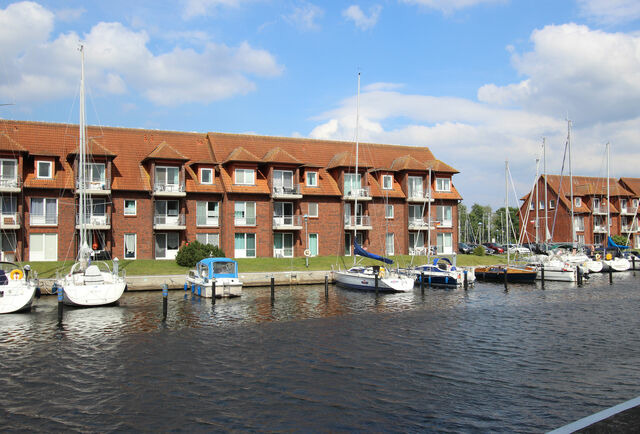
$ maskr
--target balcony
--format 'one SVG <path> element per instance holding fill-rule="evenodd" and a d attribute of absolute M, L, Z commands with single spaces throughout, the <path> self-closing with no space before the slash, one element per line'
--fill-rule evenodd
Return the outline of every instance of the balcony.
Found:
<path fill-rule="evenodd" d="M 48 214 L 42 215 L 30 214 L 30 226 L 56 226 L 58 223 L 58 218 L 57 214 Z"/>
<path fill-rule="evenodd" d="M 110 180 L 100 181 L 89 181 L 83 182 L 76 179 L 76 194 L 82 191 L 90 195 L 94 195 L 96 196 L 101 195 L 106 196 L 111 194 L 110 184 Z"/>
<path fill-rule="evenodd" d="M 371 222 L 370 220 L 370 216 L 345 216 L 344 221 L 345 226 L 344 229 L 347 230 L 372 230 Z"/>
<path fill-rule="evenodd" d="M 153 195 L 157 197 L 186 197 L 185 185 L 183 181 L 178 184 L 168 184 L 158 183 L 154 184 Z"/>
<path fill-rule="evenodd" d="M 633 233 L 638 232 L 638 224 L 636 223 L 634 224 L 623 224 L 621 227 L 621 232 L 626 233 Z"/>
<path fill-rule="evenodd" d="M 370 188 L 367 186 L 362 188 L 356 189 L 346 190 L 342 200 L 351 200 L 368 201 L 372 200 L 370 192 Z"/>
<path fill-rule="evenodd" d="M 303 217 L 300 215 L 289 215 L 285 216 L 273 216 L 273 230 L 302 230 L 302 221 Z"/>
<path fill-rule="evenodd" d="M 196 220 L 196 226 L 199 227 L 218 227 L 219 225 L 219 217 L 217 216 L 199 216 Z"/>
<path fill-rule="evenodd" d="M 593 232 L 596 233 L 605 233 L 607 232 L 606 225 L 596 225 L 594 224 L 593 228 Z"/>
<path fill-rule="evenodd" d="M 84 219 L 84 225 L 86 229 L 99 230 L 107 230 L 111 229 L 110 219 L 110 215 L 105 214 L 103 215 L 85 215 L 83 221 Z M 76 213 L 76 229 L 80 229 L 80 216 Z"/>
<path fill-rule="evenodd" d="M 432 229 L 432 230 L 436 228 L 438 222 L 434 220 L 430 221 L 431 226 L 429 229 L 429 223 L 428 219 L 420 218 L 412 218 L 410 217 L 408 221 L 408 230 L 423 230 Z"/>
<path fill-rule="evenodd" d="M 0 177 L 0 193 L 17 193 L 21 191 L 22 184 L 22 180 L 18 177 Z"/>
<path fill-rule="evenodd" d="M 607 214 L 607 210 L 605 206 L 596 206 L 598 207 L 593 207 L 592 212 L 593 215 L 605 215 Z"/>
<path fill-rule="evenodd" d="M 252 217 L 235 217 L 234 221 L 234 225 L 237 226 L 256 226 L 256 217 L 254 216 Z"/>
<path fill-rule="evenodd" d="M 20 214 L 16 213 L 11 213 L 7 214 L 3 213 L 0 216 L 0 229 L 5 230 L 16 230 L 20 229 L 20 222 L 21 224 Z"/>
<path fill-rule="evenodd" d="M 299 199 L 303 197 L 300 191 L 300 184 L 293 184 L 291 187 L 287 186 L 272 186 L 272 192 L 271 196 L 275 199 Z"/>
<path fill-rule="evenodd" d="M 625 208 L 620 208 L 620 214 L 623 215 L 634 215 L 634 212 L 632 208 L 628 207 L 623 207 Z"/>
<path fill-rule="evenodd" d="M 154 219 L 153 230 L 186 230 L 185 216 L 184 214 L 172 215 L 172 216 L 160 214 L 154 215 Z"/>
<path fill-rule="evenodd" d="M 429 192 L 423 192 L 422 190 L 418 190 L 416 191 L 409 191 L 408 195 L 407 196 L 407 202 L 420 203 L 428 202 L 432 202 L 435 200 L 430 196 Z"/>

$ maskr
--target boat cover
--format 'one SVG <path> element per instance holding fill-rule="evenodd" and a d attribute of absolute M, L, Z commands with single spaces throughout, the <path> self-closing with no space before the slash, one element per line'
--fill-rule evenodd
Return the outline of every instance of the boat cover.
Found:
<path fill-rule="evenodd" d="M 608 239 L 608 246 L 606 247 L 613 248 L 625 249 L 630 248 L 627 246 L 623 246 L 616 244 L 613 240 L 611 236 L 609 236 Z"/>
<path fill-rule="evenodd" d="M 355 255 L 357 255 L 369 258 L 376 260 L 381 261 L 388 264 L 393 264 L 393 260 L 371 253 L 370 253 L 366 251 L 354 240 L 354 251 Z"/>

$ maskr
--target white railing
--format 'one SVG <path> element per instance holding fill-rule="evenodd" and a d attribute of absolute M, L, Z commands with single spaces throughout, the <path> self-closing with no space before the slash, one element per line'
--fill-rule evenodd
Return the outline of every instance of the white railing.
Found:
<path fill-rule="evenodd" d="M 76 180 L 76 190 L 110 190 L 110 180 L 106 179 L 108 180 L 102 181 L 84 181 Z"/>
<path fill-rule="evenodd" d="M 359 199 L 370 198 L 370 190 L 369 186 L 365 186 L 367 187 L 356 188 L 346 191 L 345 190 L 344 198 L 347 199 L 354 199 L 358 198 Z"/>
<path fill-rule="evenodd" d="M 154 225 L 158 225 L 181 226 L 185 226 L 185 214 L 180 214 L 173 216 L 164 215 L 160 214 L 156 214 L 154 217 Z"/>
<path fill-rule="evenodd" d="M 293 186 L 288 186 L 274 185 L 272 189 L 272 196 L 295 196 L 300 195 L 300 184 L 293 184 Z"/>
<path fill-rule="evenodd" d="M 622 232 L 637 232 L 638 230 L 638 225 L 637 223 L 635 224 L 626 224 L 628 225 L 623 224 L 621 228 Z"/>
<path fill-rule="evenodd" d="M 237 226 L 255 226 L 256 224 L 256 218 L 255 216 L 253 217 L 235 217 L 234 220 L 234 225 Z"/>
<path fill-rule="evenodd" d="M 344 218 L 345 226 L 352 227 L 366 227 L 371 226 L 370 220 L 370 216 L 345 216 Z"/>
<path fill-rule="evenodd" d="M 428 191 L 424 192 L 421 190 L 410 190 L 407 197 L 408 200 L 418 200 L 416 201 L 430 200 L 430 196 Z"/>
<path fill-rule="evenodd" d="M 0 188 L 21 188 L 22 180 L 18 177 L 0 177 Z"/>
<path fill-rule="evenodd" d="M 604 225 L 595 225 L 595 223 L 593 227 L 594 231 L 594 232 L 601 233 L 606 233 L 606 226 Z"/>
<path fill-rule="evenodd" d="M 21 220 L 20 218 L 20 214 L 16 213 L 7 214 L 3 213 L 4 214 L 0 214 L 0 227 L 3 228 L 5 227 L 12 226 L 20 225 Z"/>
<path fill-rule="evenodd" d="M 601 205 L 593 208 L 592 211 L 592 214 L 597 214 L 599 215 L 606 214 L 606 207 Z"/>
<path fill-rule="evenodd" d="M 185 193 L 185 184 L 183 181 L 178 184 L 172 184 L 154 183 L 154 192 L 159 193 Z"/>
<path fill-rule="evenodd" d="M 85 215 L 83 220 L 85 225 L 98 226 L 105 226 L 110 225 L 110 214 L 105 214 L 103 215 Z M 80 219 L 80 215 L 76 214 L 76 225 L 81 225 Z"/>
<path fill-rule="evenodd" d="M 209 217 L 211 216 L 198 216 L 197 218 L 196 225 L 202 227 L 215 227 L 219 226 L 219 217 L 217 216 Z"/>
<path fill-rule="evenodd" d="M 273 216 L 273 227 L 302 227 L 302 215 L 287 215 L 285 216 Z"/>
<path fill-rule="evenodd" d="M 58 218 L 57 214 L 53 214 L 37 215 L 31 214 L 30 217 L 30 226 L 51 225 L 58 225 Z"/>

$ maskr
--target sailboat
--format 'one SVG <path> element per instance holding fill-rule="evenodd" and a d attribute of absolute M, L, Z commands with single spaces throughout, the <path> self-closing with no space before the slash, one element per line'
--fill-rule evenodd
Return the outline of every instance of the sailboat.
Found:
<path fill-rule="evenodd" d="M 118 273 L 117 257 L 114 261 L 114 267 L 112 271 L 106 262 L 92 263 L 91 258 L 92 249 L 88 246 L 88 233 L 87 226 L 90 202 L 86 188 L 89 184 L 86 167 L 87 144 L 84 93 L 84 48 L 80 45 L 81 60 L 80 112 L 79 127 L 79 157 L 78 166 L 79 220 L 79 249 L 77 259 L 71 268 L 70 272 L 54 283 L 57 289 L 62 291 L 65 304 L 79 306 L 101 306 L 115 303 L 120 299 L 126 287 L 125 278 Z"/>
<path fill-rule="evenodd" d="M 360 266 L 356 264 L 356 257 L 359 256 L 376 260 L 386 264 L 393 264 L 393 260 L 365 251 L 357 241 L 357 205 L 358 194 L 355 195 L 355 203 L 353 208 L 356 215 L 353 232 L 354 254 L 354 264 L 349 270 L 339 270 L 334 272 L 334 276 L 337 284 L 348 289 L 371 291 L 392 292 L 408 292 L 412 290 L 414 286 L 414 282 L 413 278 L 400 274 L 394 270 L 388 269 L 381 265 L 367 266 Z M 358 179 L 358 174 L 359 144 L 358 137 L 360 78 L 360 73 L 358 73 L 357 107 L 356 124 L 356 149 L 355 178 Z"/>
<path fill-rule="evenodd" d="M 3 261 L 0 264 L 0 314 L 17 312 L 30 309 L 32 302 L 37 290 L 38 284 L 37 277 L 33 273 L 30 277 L 30 266 L 26 265 L 22 268 L 13 262 Z"/>

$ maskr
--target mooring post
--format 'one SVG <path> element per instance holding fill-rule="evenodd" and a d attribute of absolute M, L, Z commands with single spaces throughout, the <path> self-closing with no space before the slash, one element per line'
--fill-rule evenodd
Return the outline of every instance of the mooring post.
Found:
<path fill-rule="evenodd" d="M 193 295 L 195 292 L 195 283 L 191 283 L 191 291 Z"/>
<path fill-rule="evenodd" d="M 63 314 L 63 305 L 64 293 L 63 295 L 64 290 L 63 287 L 57 287 L 58 307 L 58 325 L 62 324 Z"/>
<path fill-rule="evenodd" d="M 464 289 L 465 291 L 468 290 L 468 270 L 464 270 L 463 273 L 463 277 Z"/>
<path fill-rule="evenodd" d="M 635 255 L 632 255 L 632 266 L 633 274 L 635 277 L 636 263 L 636 259 Z"/>
<path fill-rule="evenodd" d="M 375 275 L 375 295 L 378 296 L 379 286 L 379 277 L 377 272 Z"/>
<path fill-rule="evenodd" d="M 428 285 L 430 289 L 432 285 L 432 277 L 430 273 L 428 276 Z"/>
<path fill-rule="evenodd" d="M 216 281 L 214 280 L 212 280 L 212 304 L 215 304 L 216 302 Z"/>
<path fill-rule="evenodd" d="M 577 267 L 577 280 L 578 286 L 582 286 L 583 282 L 583 271 L 581 266 L 579 264 Z"/>
<path fill-rule="evenodd" d="M 545 271 L 544 264 L 541 264 L 541 270 L 540 268 L 541 276 L 541 283 L 543 290 L 545 286 Z"/>
<path fill-rule="evenodd" d="M 163 321 L 166 320 L 168 307 L 168 286 L 165 282 L 162 287 L 163 305 Z"/>
<path fill-rule="evenodd" d="M 506 290 L 507 288 L 507 279 L 508 269 L 509 268 L 505 267 L 504 272 L 504 286 Z"/>
<path fill-rule="evenodd" d="M 609 283 L 611 284 L 613 283 L 612 272 L 613 270 L 611 266 L 610 265 L 608 270 L 609 278 Z"/>
<path fill-rule="evenodd" d="M 197 290 L 198 296 L 201 297 L 202 295 L 202 285 L 198 285 Z"/>
<path fill-rule="evenodd" d="M 184 291 L 187 292 L 188 290 L 188 284 L 185 280 L 184 289 Z"/>
<path fill-rule="evenodd" d="M 270 282 L 271 298 L 272 303 L 275 299 L 275 279 L 273 275 L 272 274 Z"/>
<path fill-rule="evenodd" d="M 420 285 L 421 293 L 424 294 L 424 272 L 421 272 L 420 277 Z"/>
<path fill-rule="evenodd" d="M 328 298 L 328 275 L 325 275 L 325 281 L 324 285 L 325 291 L 325 298 Z"/>

